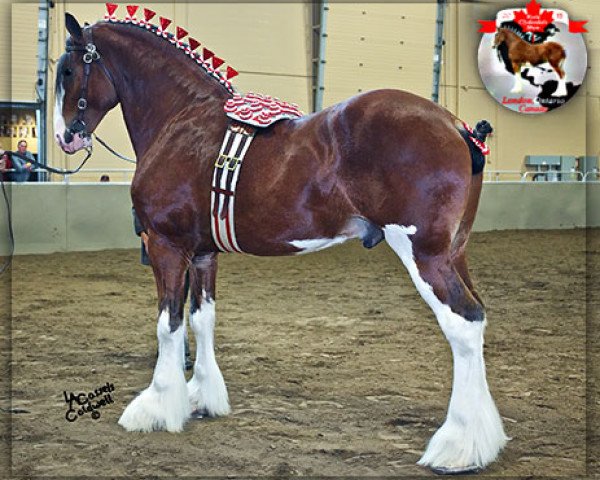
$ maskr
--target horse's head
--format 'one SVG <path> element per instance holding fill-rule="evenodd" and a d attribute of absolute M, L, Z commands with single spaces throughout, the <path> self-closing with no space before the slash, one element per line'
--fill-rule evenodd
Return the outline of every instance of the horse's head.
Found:
<path fill-rule="evenodd" d="M 493 48 L 496 48 L 507 40 L 507 34 L 506 30 L 502 29 L 499 29 L 494 38 L 493 44 Z"/>
<path fill-rule="evenodd" d="M 66 17 L 66 27 L 70 35 L 66 45 L 66 51 L 60 59 L 57 66 L 55 90 L 56 100 L 54 115 L 55 138 L 62 150 L 70 154 L 92 145 L 90 136 L 106 113 L 117 105 L 118 99 L 112 76 L 102 60 L 101 53 L 97 50 L 93 36 L 93 27 L 89 26 L 82 28 L 74 17 L 67 12 Z"/>

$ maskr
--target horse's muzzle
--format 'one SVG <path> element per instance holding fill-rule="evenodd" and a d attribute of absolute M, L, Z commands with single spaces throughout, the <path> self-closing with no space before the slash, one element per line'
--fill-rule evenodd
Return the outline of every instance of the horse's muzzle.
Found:
<path fill-rule="evenodd" d="M 87 135 L 83 135 L 79 133 L 73 133 L 67 129 L 63 135 L 56 134 L 56 140 L 58 144 L 63 151 L 68 154 L 73 154 L 80 150 L 86 148 L 91 147 L 92 143 L 91 137 Z"/>

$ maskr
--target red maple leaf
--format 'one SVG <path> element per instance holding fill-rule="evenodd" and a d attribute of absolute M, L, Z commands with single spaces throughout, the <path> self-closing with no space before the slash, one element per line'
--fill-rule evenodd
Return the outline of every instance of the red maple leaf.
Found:
<path fill-rule="evenodd" d="M 531 2 L 527 5 L 526 10 L 515 11 L 515 22 L 519 24 L 524 31 L 541 32 L 553 19 L 553 13 L 548 10 L 541 10 L 541 4 L 538 4 L 535 0 L 531 0 Z"/>
<path fill-rule="evenodd" d="M 542 14 L 541 15 L 541 19 L 548 23 L 546 24 L 552 23 L 553 19 L 553 14 L 552 12 L 548 10 L 544 10 Z"/>
<path fill-rule="evenodd" d="M 528 15 L 525 11 L 521 10 L 520 10 L 515 12 L 514 21 L 521 25 L 523 22 L 527 22 L 528 18 Z"/>
<path fill-rule="evenodd" d="M 531 1 L 527 6 L 527 13 L 532 16 L 536 16 L 540 15 L 541 4 L 538 4 L 535 0 L 531 0 Z"/>

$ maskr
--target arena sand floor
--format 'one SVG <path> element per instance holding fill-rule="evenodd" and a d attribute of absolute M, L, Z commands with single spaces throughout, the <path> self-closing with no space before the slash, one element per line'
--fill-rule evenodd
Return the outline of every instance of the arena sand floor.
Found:
<path fill-rule="evenodd" d="M 130 250 L 15 257 L 12 276 L 12 406 L 2 397 L 4 426 L 12 419 L 12 427 L 5 434 L 14 476 L 188 476 L 327 475 L 428 476 L 432 473 L 415 465 L 430 436 L 444 419 L 451 386 L 452 367 L 449 347 L 429 310 L 419 296 L 399 260 L 384 243 L 369 252 L 355 242 L 300 258 L 263 258 L 221 255 L 219 267 L 216 340 L 218 360 L 228 385 L 233 412 L 228 418 L 188 422 L 184 433 L 127 433 L 116 423 L 125 406 L 150 381 L 156 353 L 156 299 L 152 271 L 139 265 L 139 251 Z M 599 284 L 600 238 L 598 231 L 572 230 L 477 233 L 472 236 L 469 249 L 471 270 L 489 312 L 485 351 L 490 386 L 511 440 L 502 455 L 483 474 L 504 477 L 549 476 L 583 477 L 589 471 L 597 471 L 598 435 L 591 423 L 596 414 L 585 406 L 598 406 L 597 383 L 585 378 L 595 371 L 585 347 L 598 346 L 597 316 L 589 315 L 599 290 L 588 288 L 586 310 L 586 282 Z M 87 415 L 68 423 L 63 392 L 86 392 L 112 382 L 114 403 L 102 408 L 98 420 Z"/>

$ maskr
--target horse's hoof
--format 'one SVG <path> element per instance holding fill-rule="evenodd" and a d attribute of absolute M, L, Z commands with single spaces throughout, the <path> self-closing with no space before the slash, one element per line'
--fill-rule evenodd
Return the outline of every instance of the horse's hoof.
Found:
<path fill-rule="evenodd" d="M 431 471 L 436 474 L 441 475 L 467 475 L 476 474 L 484 470 L 478 466 L 470 466 L 468 467 L 430 467 Z"/>
<path fill-rule="evenodd" d="M 190 418 L 194 420 L 201 420 L 209 417 L 209 416 L 208 412 L 204 409 L 196 409 L 191 413 Z"/>

